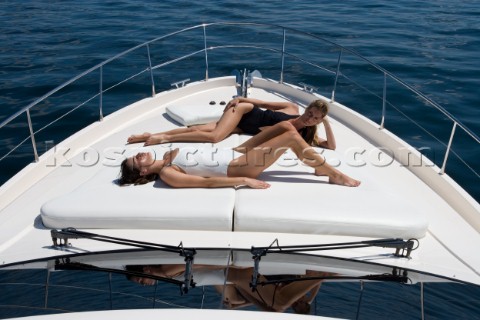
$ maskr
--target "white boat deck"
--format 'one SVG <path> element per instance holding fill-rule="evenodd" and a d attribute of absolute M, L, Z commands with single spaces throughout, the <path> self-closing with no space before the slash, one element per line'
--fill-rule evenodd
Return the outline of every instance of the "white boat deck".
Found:
<path fill-rule="evenodd" d="M 293 166 L 291 160 L 273 165 L 260 178 L 273 184 L 269 190 L 232 189 L 208 190 L 222 199 L 234 190 L 234 200 L 245 199 L 243 203 L 259 205 L 258 216 L 278 218 L 277 212 L 272 210 L 273 204 L 284 207 L 294 199 L 299 202 L 299 210 L 292 215 L 321 213 L 326 217 L 335 217 L 349 210 L 350 217 L 367 220 L 362 234 L 332 233 L 322 229 L 301 232 L 302 229 L 288 229 L 290 221 L 266 223 L 262 218 L 254 224 L 250 218 L 238 224 L 233 230 L 205 231 L 192 229 L 183 231 L 157 227 L 153 229 L 137 227 L 117 229 L 102 228 L 89 231 L 101 234 L 166 244 L 199 247 L 214 247 L 248 248 L 254 246 L 268 246 L 277 238 L 281 245 L 331 243 L 358 241 L 380 237 L 367 227 L 378 222 L 380 210 L 396 221 L 415 219 L 415 213 L 423 215 L 428 223 L 428 229 L 417 250 L 413 251 L 411 259 L 391 257 L 393 249 L 373 248 L 328 251 L 321 254 L 393 265 L 441 275 L 480 284 L 480 256 L 472 253 L 474 244 L 480 243 L 480 234 L 440 196 L 400 163 L 384 154 L 380 161 L 375 156 L 379 154 L 371 139 L 366 139 L 353 131 L 347 120 L 337 118 L 344 112 L 341 106 L 333 105 L 330 116 L 337 143 L 337 150 L 324 152 L 328 162 L 347 174 L 363 182 L 357 189 L 326 184 L 326 178 L 309 175 L 310 169 L 299 163 Z M 0 236 L 0 263 L 5 264 L 47 256 L 67 253 L 52 247 L 49 229 L 42 224 L 40 209 L 49 200 L 69 194 L 102 172 L 118 172 L 118 168 L 108 166 L 118 162 L 112 160 L 121 150 L 138 148 L 141 144 L 125 146 L 126 138 L 133 133 L 156 132 L 174 128 L 178 125 L 165 118 L 165 106 L 175 104 L 207 105 L 211 101 L 229 101 L 237 92 L 232 79 L 219 80 L 188 86 L 181 90 L 162 93 L 156 97 L 130 106 L 80 132 L 41 157 L 40 162 L 31 165 L 0 189 L 0 224 L 4 231 Z M 73 240 L 68 252 L 108 250 L 119 246 L 87 240 Z M 249 93 L 251 97 L 267 100 L 282 100 L 281 96 L 260 88 L 252 88 Z M 247 137 L 231 136 L 219 146 L 232 146 Z M 312 96 L 306 93 L 305 96 L 291 96 L 293 100 L 307 105 Z M 303 206 L 313 209 L 310 213 L 301 210 Z M 154 205 L 176 207 L 172 204 L 158 203 Z M 138 203 L 139 208 L 153 204 Z M 87 149 L 87 159 L 80 153 Z M 103 205 L 108 206 L 110 198 L 106 198 Z M 162 192 L 149 184 L 154 191 Z M 302 228 L 311 226 L 308 221 Z M 235 208 L 241 211 L 237 202 Z M 292 91 L 286 90 L 288 96 Z"/>

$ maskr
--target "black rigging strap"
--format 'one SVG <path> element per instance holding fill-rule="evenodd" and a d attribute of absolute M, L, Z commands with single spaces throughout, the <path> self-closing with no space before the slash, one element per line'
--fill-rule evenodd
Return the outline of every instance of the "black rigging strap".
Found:
<path fill-rule="evenodd" d="M 184 280 L 181 289 L 183 293 L 187 293 L 189 289 L 195 287 L 195 283 L 193 280 L 192 270 L 194 259 L 196 252 L 195 248 L 184 248 L 182 242 L 177 246 L 166 245 L 120 238 L 101 235 L 77 230 L 73 228 L 68 228 L 60 230 L 51 230 L 51 235 L 54 247 L 61 246 L 68 246 L 68 239 L 87 239 L 116 244 L 131 246 L 143 249 L 152 250 L 157 250 L 177 253 L 184 258 L 185 264 Z M 63 244 L 61 243 L 63 239 Z"/>
<path fill-rule="evenodd" d="M 407 271 L 394 267 L 391 273 L 369 275 L 352 277 L 346 276 L 298 277 L 263 281 L 259 281 L 259 268 L 261 257 L 265 256 L 269 253 L 298 253 L 314 251 L 349 249 L 355 248 L 374 247 L 395 248 L 394 257 L 409 258 L 412 251 L 418 248 L 419 244 L 418 239 L 412 239 L 406 240 L 395 238 L 391 239 L 382 239 L 352 242 L 325 244 L 280 246 L 277 239 L 268 247 L 252 247 L 250 251 L 254 262 L 251 285 L 252 291 L 256 290 L 257 285 L 264 285 L 298 281 L 329 279 L 351 279 L 385 281 L 392 281 L 404 283 L 408 282 Z M 130 246 L 148 250 L 157 250 L 169 252 L 174 252 L 185 258 L 185 265 L 184 282 L 173 279 L 160 277 L 147 274 L 115 269 L 101 268 L 80 263 L 73 263 L 69 261 L 62 263 L 57 263 L 56 268 L 61 269 L 99 270 L 104 271 L 128 274 L 155 279 L 180 285 L 182 293 L 188 293 L 189 288 L 195 288 L 195 283 L 192 275 L 194 258 L 196 252 L 196 248 L 184 248 L 182 242 L 177 246 L 166 245 L 107 236 L 81 231 L 71 228 L 59 230 L 52 230 L 51 235 L 54 247 L 63 246 L 68 246 L 68 239 L 87 239 Z"/>
<path fill-rule="evenodd" d="M 395 248 L 394 256 L 399 257 L 409 258 L 412 251 L 418 248 L 419 244 L 418 239 L 413 239 L 405 240 L 397 238 L 390 239 L 381 239 L 352 242 L 326 244 L 304 245 L 280 246 L 277 239 L 271 243 L 269 247 L 256 247 L 252 246 L 251 251 L 254 264 L 252 279 L 250 285 L 252 292 L 256 290 L 257 285 L 263 285 L 273 283 L 300 281 L 319 279 L 352 279 L 386 281 L 407 282 L 407 270 L 401 275 L 397 268 L 393 269 L 391 274 L 369 275 L 354 277 L 335 276 L 323 277 L 306 277 L 268 281 L 259 282 L 259 268 L 261 257 L 266 255 L 271 252 L 278 253 L 296 253 L 314 251 L 333 250 L 357 248 L 372 247 Z"/>

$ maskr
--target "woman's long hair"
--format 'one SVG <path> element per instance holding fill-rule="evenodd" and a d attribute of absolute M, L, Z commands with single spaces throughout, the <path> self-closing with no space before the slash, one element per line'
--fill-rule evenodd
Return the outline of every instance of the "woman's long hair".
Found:
<path fill-rule="evenodd" d="M 134 184 L 135 185 L 139 185 L 148 183 L 157 179 L 157 174 L 151 174 L 144 176 L 140 175 L 140 170 L 131 166 L 127 164 L 127 159 L 122 161 L 121 166 L 120 178 L 118 180 L 118 184 L 121 186 Z"/>
<path fill-rule="evenodd" d="M 309 145 L 318 146 L 317 125 L 313 125 L 315 126 L 308 126 L 304 128 L 301 132 L 301 134 L 304 139 Z M 326 101 L 322 100 L 318 99 L 320 100 L 315 100 L 311 102 L 307 108 L 305 110 L 306 113 L 310 108 L 315 108 L 320 111 L 323 117 L 327 116 L 329 109 L 328 103 Z"/>

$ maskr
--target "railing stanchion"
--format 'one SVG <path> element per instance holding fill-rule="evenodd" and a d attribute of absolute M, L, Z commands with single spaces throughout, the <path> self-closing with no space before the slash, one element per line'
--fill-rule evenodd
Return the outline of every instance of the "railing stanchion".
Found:
<path fill-rule="evenodd" d="M 109 294 L 110 300 L 109 298 L 110 302 L 110 310 L 113 310 L 113 300 L 112 283 L 112 273 L 110 272 L 108 273 L 109 279 Z"/>
<path fill-rule="evenodd" d="M 150 73 L 151 80 L 152 92 L 152 97 L 154 97 L 156 93 L 155 90 L 155 86 L 153 72 L 151 60 L 151 57 L 149 48 L 149 44 L 147 42 L 147 46 L 146 44 L 148 58 Z"/>
<path fill-rule="evenodd" d="M 103 66 L 100 66 L 99 72 L 100 70 L 99 88 L 99 120 L 102 121 L 103 121 Z"/>
<path fill-rule="evenodd" d="M 360 294 L 357 306 L 357 310 L 355 319 L 358 320 L 360 316 L 360 313 L 362 302 L 364 291 L 364 282 L 362 281 L 360 281 Z"/>
<path fill-rule="evenodd" d="M 425 318 L 424 300 L 424 281 L 420 282 L 420 293 L 421 311 L 421 320 L 424 320 Z"/>
<path fill-rule="evenodd" d="M 283 84 L 284 78 L 284 64 L 285 56 L 286 38 L 286 31 L 287 30 L 283 29 L 283 40 L 282 47 L 281 64 L 281 70 L 280 79 L 280 83 Z"/>
<path fill-rule="evenodd" d="M 48 307 L 48 297 L 50 274 L 50 269 L 48 269 L 47 272 L 45 286 L 45 290 L 44 305 L 44 309 L 47 309 Z"/>
<path fill-rule="evenodd" d="M 341 59 L 343 51 L 343 49 L 340 49 L 339 55 L 338 58 L 337 67 L 336 71 L 334 84 L 332 92 L 331 101 L 334 102 L 335 100 L 335 95 L 338 78 L 340 70 Z"/>
<path fill-rule="evenodd" d="M 439 170 L 442 175 L 445 171 L 447 159 L 451 151 L 461 161 L 478 177 L 477 172 L 466 163 L 461 157 L 451 150 L 451 144 L 457 126 L 465 133 L 473 139 L 475 143 L 480 144 L 480 137 L 473 132 L 441 106 L 422 93 L 393 74 L 379 66 L 352 50 L 318 36 L 289 28 L 280 27 L 274 31 L 276 36 L 281 29 L 283 35 L 281 52 L 276 48 L 265 47 L 261 45 L 235 45 L 231 44 L 225 45 L 216 45 L 212 42 L 212 46 L 208 46 L 206 29 L 211 25 L 231 26 L 246 25 L 243 23 L 228 23 L 202 24 L 176 31 L 137 45 L 122 52 L 90 68 L 51 90 L 0 122 L 0 129 L 4 128 L 14 120 L 26 113 L 29 127 L 35 162 L 39 162 L 39 155 L 34 135 L 51 125 L 85 104 L 99 97 L 99 119 L 103 122 L 103 91 L 107 92 L 118 86 L 150 71 L 152 91 L 152 97 L 156 94 L 153 70 L 173 64 L 194 56 L 202 59 L 201 54 L 203 49 L 205 57 L 205 81 L 209 81 L 209 70 L 208 51 L 226 48 L 234 48 L 265 49 L 281 55 L 281 65 L 280 84 L 285 83 L 285 59 L 290 58 L 289 63 L 293 64 L 300 62 L 324 70 L 330 75 L 335 74 L 331 98 L 332 103 L 336 101 L 336 89 L 341 71 L 340 72 L 343 50 L 350 56 L 358 58 L 376 70 L 384 74 L 382 117 L 379 125 L 381 130 L 385 128 L 387 103 L 389 108 L 395 106 L 388 102 L 386 97 L 387 81 L 393 82 L 415 94 L 417 98 L 433 107 L 454 123 L 450 139 L 442 166 Z M 88 75 L 94 76 L 99 68 L 99 91 L 89 98 L 42 128 L 37 128 L 35 133 L 33 129 L 30 110 L 56 93 Z M 338 60 L 335 72 L 326 66 L 312 62 L 286 51 L 286 36 L 287 28 L 290 32 L 289 38 L 295 38 L 297 32 L 334 46 L 333 59 L 338 49 Z M 160 40 L 165 39 L 193 30 L 199 33 L 201 27 L 203 31 L 203 37 L 204 47 L 179 57 L 174 58 L 156 65 L 151 56 L 150 44 Z M 138 50 L 144 50 L 143 46 L 147 46 L 149 68 L 142 68 L 139 72 L 117 82 L 112 80 L 111 86 L 108 81 L 105 90 L 103 90 L 103 66 Z M 16 149 L 29 140 L 28 135 L 16 146 L 12 147 L 10 151 L 5 154 L 0 155 L 0 162 L 11 155 Z M 341 74 L 344 80 L 349 81 L 370 93 L 373 93 L 361 84 L 349 78 L 347 74 Z M 262 24 L 252 24 L 254 25 L 271 27 L 274 25 Z M 420 126 L 424 130 L 434 138 L 438 140 L 435 136 Z M 216 28 L 211 34 L 216 35 Z M 378 95 L 374 93 L 375 98 Z"/>
<path fill-rule="evenodd" d="M 39 162 L 39 158 L 36 145 L 33 129 L 30 113 L 30 109 L 27 109 L 26 111 L 28 124 L 29 128 L 32 145 L 33 149 L 35 162 Z"/>
<path fill-rule="evenodd" d="M 204 43 L 205 61 L 206 66 L 205 75 L 205 80 L 208 81 L 209 75 L 208 70 L 209 72 L 208 59 L 207 41 L 206 32 L 206 27 L 207 26 L 203 25 Z"/>
<path fill-rule="evenodd" d="M 387 75 L 388 74 L 384 73 L 384 81 L 383 90 L 382 109 L 382 115 L 380 128 L 383 129 L 384 129 L 385 120 L 386 108 L 386 91 L 387 79 Z"/>
<path fill-rule="evenodd" d="M 445 172 L 446 165 L 449 154 L 451 147 L 457 124 L 457 122 L 454 122 L 454 123 L 449 141 L 446 151 L 442 167 L 440 173 L 440 174 L 444 174 Z"/>

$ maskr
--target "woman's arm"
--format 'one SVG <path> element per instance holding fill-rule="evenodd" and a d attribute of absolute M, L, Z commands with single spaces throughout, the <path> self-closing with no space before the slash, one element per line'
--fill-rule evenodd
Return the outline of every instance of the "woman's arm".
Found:
<path fill-rule="evenodd" d="M 170 167 L 164 168 L 160 174 L 160 178 L 168 185 L 175 188 L 210 188 L 233 187 L 245 185 L 255 189 L 265 189 L 271 186 L 267 183 L 259 180 L 246 177 L 210 177 L 208 178 L 191 175 L 180 172 Z"/>
<path fill-rule="evenodd" d="M 257 107 L 276 111 L 280 111 L 287 114 L 297 115 L 299 114 L 299 110 L 298 106 L 294 103 L 290 102 L 270 102 L 252 98 L 237 97 L 229 102 L 226 107 L 225 110 L 229 109 L 231 107 L 235 107 L 239 103 L 245 102 L 246 103 L 250 103 Z"/>
<path fill-rule="evenodd" d="M 315 145 L 319 147 L 335 150 L 336 148 L 336 142 L 334 134 L 328 119 L 329 118 L 325 117 L 322 122 L 324 126 L 326 135 L 326 139 L 322 139 L 318 137 L 316 137 L 316 141 Z"/>

